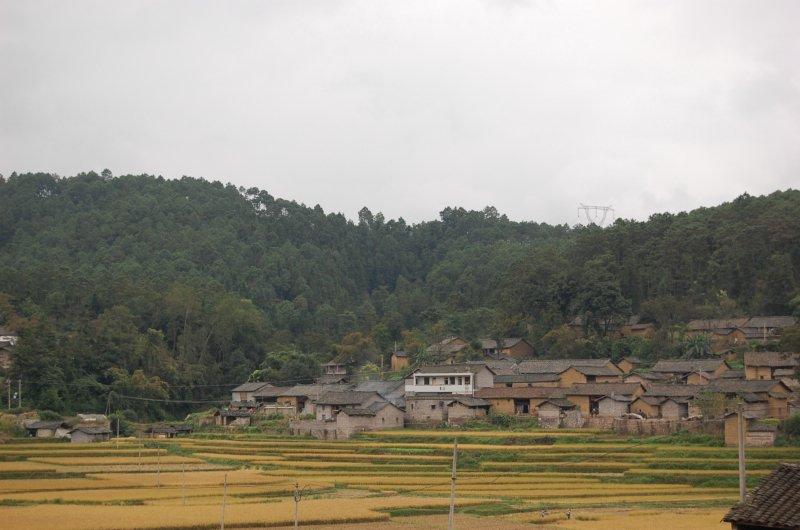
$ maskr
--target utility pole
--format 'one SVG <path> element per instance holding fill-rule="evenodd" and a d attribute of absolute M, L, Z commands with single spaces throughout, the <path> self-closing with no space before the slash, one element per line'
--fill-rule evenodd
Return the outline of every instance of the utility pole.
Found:
<path fill-rule="evenodd" d="M 18 380 L 18 406 L 21 410 L 22 404 L 22 382 L 21 378 L 19 379 Z"/>
<path fill-rule="evenodd" d="M 745 502 L 746 498 L 746 482 L 745 459 L 745 426 L 744 422 L 743 405 L 741 401 L 740 401 L 737 408 L 738 422 L 738 456 L 739 478 L 739 482 L 740 502 Z"/>
<path fill-rule="evenodd" d="M 10 411 L 12 407 L 11 388 L 11 379 L 7 379 L 6 384 L 7 382 L 8 398 L 8 410 Z"/>
<path fill-rule="evenodd" d="M 448 524 L 448 530 L 454 530 L 454 517 L 455 503 L 456 489 L 457 467 L 457 439 L 454 439 L 453 454 L 452 465 L 451 482 L 450 502 Z"/>
<path fill-rule="evenodd" d="M 186 504 L 186 485 L 185 478 L 186 468 L 186 464 L 184 463 L 182 467 L 182 503 L 184 507 Z"/>
<path fill-rule="evenodd" d="M 293 496 L 294 500 L 294 528 L 299 528 L 298 507 L 299 503 L 301 499 L 301 492 L 299 488 L 299 484 L 295 482 L 294 488 L 294 492 Z"/>
<path fill-rule="evenodd" d="M 221 530 L 224 530 L 225 526 L 225 507 L 226 503 L 227 485 L 227 472 L 224 476 L 223 495 L 222 502 L 221 525 Z"/>

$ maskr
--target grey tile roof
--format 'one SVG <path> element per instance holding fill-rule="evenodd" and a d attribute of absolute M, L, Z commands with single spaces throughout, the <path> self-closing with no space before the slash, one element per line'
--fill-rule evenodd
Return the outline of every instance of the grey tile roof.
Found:
<path fill-rule="evenodd" d="M 497 349 L 497 340 L 489 338 L 478 339 L 481 345 L 482 349 Z M 520 338 L 502 338 L 501 340 L 502 348 L 510 348 L 521 342 L 524 339 Z"/>
<path fill-rule="evenodd" d="M 43 421 L 35 421 L 31 423 L 26 426 L 27 429 L 49 429 L 53 430 L 58 428 L 66 424 L 61 421 Z"/>
<path fill-rule="evenodd" d="M 525 383 L 548 382 L 555 382 L 559 381 L 558 374 L 544 373 L 535 373 L 515 374 L 497 374 L 494 379 L 495 383 Z"/>
<path fill-rule="evenodd" d="M 604 359 L 567 359 L 537 360 L 523 361 L 518 364 L 518 373 L 560 373 L 571 367 L 599 367 L 606 366 L 611 360 L 606 358 Z"/>
<path fill-rule="evenodd" d="M 293 387 L 268 386 L 253 392 L 253 397 L 258 398 L 266 398 L 282 396 L 286 395 L 286 392 Z"/>
<path fill-rule="evenodd" d="M 493 372 L 493 370 L 486 365 L 487 364 L 482 362 L 480 363 L 460 363 L 436 365 L 427 365 L 418 367 L 413 373 L 430 373 L 434 374 L 441 373 L 475 373 L 484 367 Z"/>
<path fill-rule="evenodd" d="M 613 395 L 631 395 L 641 389 L 642 385 L 639 383 L 586 383 L 584 384 L 575 384 L 570 388 L 565 390 L 565 395 L 605 396 Z"/>
<path fill-rule="evenodd" d="M 107 427 L 95 426 L 77 426 L 70 431 L 71 433 L 78 431 L 91 435 L 102 434 L 111 434 L 111 430 Z"/>
<path fill-rule="evenodd" d="M 755 316 L 746 321 L 743 327 L 750 328 L 780 328 L 792 326 L 797 323 L 797 319 L 792 316 Z"/>
<path fill-rule="evenodd" d="M 231 391 L 234 392 L 253 392 L 267 386 L 273 386 L 269 383 L 265 382 L 247 382 L 238 386 Z"/>
<path fill-rule="evenodd" d="M 350 405 L 361 405 L 369 399 L 378 394 L 375 392 L 360 392 L 353 390 L 347 391 L 332 391 L 324 392 L 314 401 L 319 405 L 335 405 L 339 406 Z"/>
<path fill-rule="evenodd" d="M 793 529 L 800 528 L 800 465 L 783 463 L 774 471 L 760 482 L 744 503 L 737 504 L 723 517 L 724 521 L 741 525 L 747 525 L 758 527 Z"/>
<path fill-rule="evenodd" d="M 710 372 L 713 372 L 726 362 L 721 359 L 695 359 L 693 360 L 660 360 L 651 368 L 651 372 L 672 373 Z"/>
<path fill-rule="evenodd" d="M 472 408 L 481 407 L 489 407 L 490 403 L 483 399 L 475 397 L 467 396 L 453 396 L 451 402 L 451 403 L 456 402 L 468 407 Z"/>
<path fill-rule="evenodd" d="M 746 352 L 744 355 L 744 366 L 769 367 L 775 368 L 782 367 L 794 368 L 800 365 L 800 353 L 782 352 Z"/>
<path fill-rule="evenodd" d="M 692 397 L 705 390 L 708 390 L 708 385 L 690 385 L 668 384 L 652 384 L 647 389 L 644 395 L 646 396 L 669 397 Z"/>
<path fill-rule="evenodd" d="M 404 380 L 396 380 L 394 381 L 368 381 L 358 384 L 355 388 L 356 391 L 363 392 L 376 392 L 382 396 L 386 396 L 399 391 L 401 387 L 404 387 Z"/>
<path fill-rule="evenodd" d="M 475 396 L 484 399 L 522 399 L 539 398 L 564 397 L 566 389 L 555 387 L 504 387 L 498 388 L 488 387 L 479 389 L 474 394 Z"/>
<path fill-rule="evenodd" d="M 775 387 L 782 385 L 781 381 L 775 380 L 739 380 L 717 379 L 711 381 L 706 385 L 709 391 L 728 393 L 763 393 L 768 392 Z"/>

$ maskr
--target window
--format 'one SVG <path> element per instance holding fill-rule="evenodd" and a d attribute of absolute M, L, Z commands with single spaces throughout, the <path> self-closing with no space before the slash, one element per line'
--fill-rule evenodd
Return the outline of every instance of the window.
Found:
<path fill-rule="evenodd" d="M 435 410 L 436 408 L 436 404 L 432 404 L 431 406 L 431 410 Z"/>
<path fill-rule="evenodd" d="M 511 388 L 512 388 L 513 384 L 511 383 L 506 383 L 506 387 Z"/>

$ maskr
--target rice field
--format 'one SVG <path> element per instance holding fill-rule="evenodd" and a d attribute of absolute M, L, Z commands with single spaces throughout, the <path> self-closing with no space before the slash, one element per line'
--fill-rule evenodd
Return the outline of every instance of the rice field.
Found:
<path fill-rule="evenodd" d="M 223 504 L 226 527 L 279 527 L 293 524 L 295 484 L 303 492 L 297 513 L 301 524 L 327 524 L 335 527 L 394 528 L 395 521 L 424 521 L 419 528 L 431 529 L 446 524 L 449 501 L 453 438 L 458 435 L 457 514 L 466 527 L 595 529 L 656 528 L 713 528 L 738 497 L 735 448 L 631 442 L 605 434 L 584 431 L 464 432 L 408 430 L 369 433 L 347 442 L 283 437 L 189 438 L 159 441 L 127 439 L 123 441 L 88 445 L 10 442 L 0 446 L 0 520 L 3 528 L 126 529 L 153 528 L 185 529 L 221 527 Z M 781 461 L 800 461 L 799 448 L 748 448 L 748 476 L 751 487 Z"/>

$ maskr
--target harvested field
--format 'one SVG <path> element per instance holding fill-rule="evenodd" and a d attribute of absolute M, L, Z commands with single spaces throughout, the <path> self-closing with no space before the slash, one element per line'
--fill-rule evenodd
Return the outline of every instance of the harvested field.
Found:
<path fill-rule="evenodd" d="M 386 431 L 340 442 L 299 438 L 147 440 L 147 448 L 130 441 L 79 446 L 63 444 L 8 444 L 0 447 L 0 518 L 7 528 L 33 529 L 54 526 L 72 528 L 214 528 L 220 524 L 223 491 L 226 501 L 226 526 L 278 526 L 289 523 L 294 505 L 292 497 L 296 482 L 305 495 L 299 506 L 301 522 L 347 527 L 392 528 L 404 521 L 429 520 L 428 530 L 445 523 L 450 490 L 451 431 Z M 472 527 L 491 528 L 593 528 L 700 527 L 738 498 L 735 449 L 697 445 L 668 446 L 654 443 L 637 443 L 581 431 L 549 436 L 549 431 L 518 433 L 476 431 L 460 433 L 456 492 L 461 505 L 458 517 L 483 523 Z M 800 460 L 799 448 L 748 449 L 750 486 L 780 461 Z M 585 519 L 563 519 L 566 510 L 585 515 Z M 550 511 L 543 521 L 542 509 Z"/>

